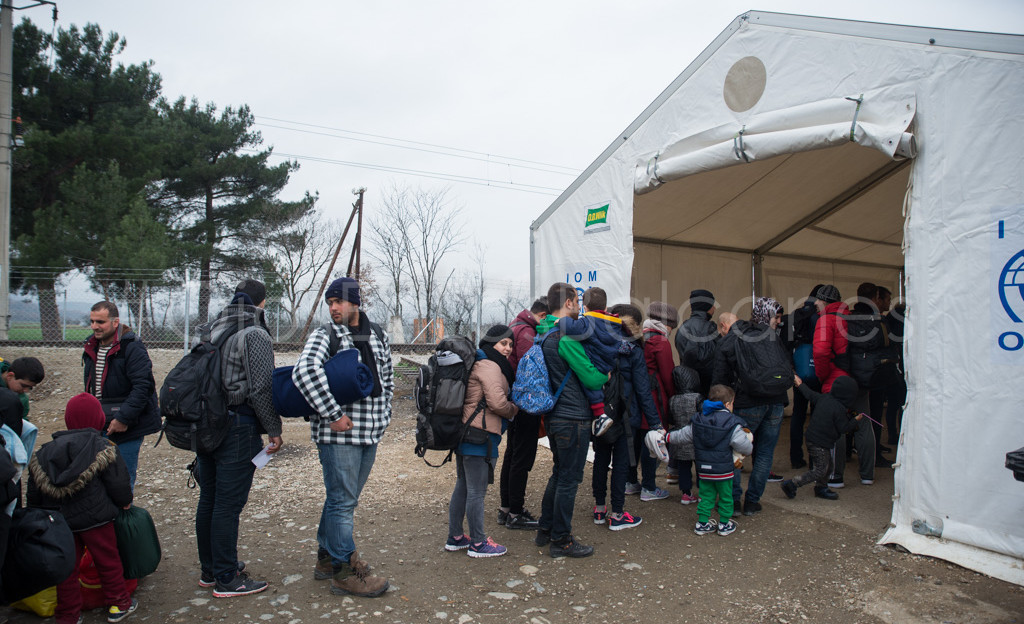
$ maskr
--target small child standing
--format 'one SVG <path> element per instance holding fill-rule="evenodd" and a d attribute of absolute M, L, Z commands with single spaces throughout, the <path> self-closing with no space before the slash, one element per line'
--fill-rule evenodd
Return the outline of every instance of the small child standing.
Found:
<path fill-rule="evenodd" d="M 107 621 L 111 623 L 121 622 L 136 610 L 138 604 L 127 591 L 113 523 L 120 509 L 129 507 L 133 499 L 127 467 L 116 446 L 99 434 L 106 421 L 99 400 L 85 392 L 72 398 L 66 406 L 65 419 L 67 430 L 54 433 L 53 440 L 42 446 L 29 463 L 29 479 L 27 495 L 28 506 L 61 511 L 74 535 L 76 548 L 76 568 L 69 578 L 57 586 L 56 624 L 75 624 L 80 621 L 82 598 L 78 566 L 86 547 L 91 551 L 101 581 L 105 602 L 109 606 Z"/>
<path fill-rule="evenodd" d="M 744 430 L 745 422 L 731 412 L 736 393 L 726 385 L 715 385 L 710 388 L 708 400 L 704 401 L 701 413 L 694 415 L 689 426 L 673 431 L 666 435 L 666 442 L 671 448 L 692 441 L 699 478 L 699 502 L 697 508 L 698 519 L 694 531 L 698 535 L 716 532 L 723 537 L 735 531 L 737 525 L 732 518 L 734 510 L 732 491 L 732 481 L 735 469 L 733 452 L 748 456 L 753 450 L 752 441 Z M 717 524 L 710 522 L 710 515 L 718 501 L 719 519 Z"/>
<path fill-rule="evenodd" d="M 812 482 L 817 483 L 814 490 L 815 496 L 829 500 L 837 500 L 839 495 L 828 487 L 828 477 L 832 473 L 834 462 L 832 451 L 837 441 L 848 432 L 854 430 L 864 414 L 853 415 L 849 409 L 855 404 L 858 394 L 858 386 L 850 376 L 839 376 L 833 383 L 829 393 L 817 393 L 804 384 L 799 376 L 794 375 L 795 386 L 814 408 L 804 437 L 811 463 L 811 470 L 792 479 L 783 481 L 780 485 L 787 497 L 791 499 L 796 496 L 798 488 Z"/>

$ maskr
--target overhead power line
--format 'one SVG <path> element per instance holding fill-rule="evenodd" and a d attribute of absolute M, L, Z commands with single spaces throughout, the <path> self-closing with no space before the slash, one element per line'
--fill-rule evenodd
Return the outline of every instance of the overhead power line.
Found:
<path fill-rule="evenodd" d="M 340 132 L 390 141 L 397 141 L 410 144 L 470 154 L 489 159 L 500 159 L 509 163 L 516 162 L 564 170 L 565 171 L 551 173 L 563 173 L 569 175 L 578 175 L 582 171 L 577 168 L 519 158 L 502 156 L 488 153 L 441 145 L 349 130 L 265 116 L 257 115 L 256 119 L 263 119 L 300 126 Z M 393 145 L 398 148 L 406 146 Z M 302 131 L 297 129 L 291 129 L 297 131 Z M 340 138 L 350 138 L 348 137 L 336 137 Z"/>
<path fill-rule="evenodd" d="M 283 158 L 289 158 L 342 166 L 346 166 L 431 178 L 440 180 L 486 186 L 524 192 L 553 196 L 559 195 L 563 189 L 552 187 L 548 187 L 493 180 L 485 178 L 401 168 L 392 166 L 339 160 L 322 157 L 304 155 L 275 151 L 270 155 Z M 243 148 L 243 151 L 257 153 L 260 151 L 249 148 Z"/>

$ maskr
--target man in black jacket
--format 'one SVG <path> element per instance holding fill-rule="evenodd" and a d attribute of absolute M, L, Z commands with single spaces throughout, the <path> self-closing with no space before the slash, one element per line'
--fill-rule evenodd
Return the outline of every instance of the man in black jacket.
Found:
<path fill-rule="evenodd" d="M 106 419 L 104 434 L 118 446 L 128 468 L 132 490 L 136 480 L 139 453 L 144 437 L 160 430 L 161 424 L 151 360 L 144 345 L 128 327 L 120 324 L 118 307 L 112 302 L 103 300 L 91 306 L 90 321 L 93 334 L 85 343 L 83 356 L 84 390 L 100 400 Z"/>
<path fill-rule="evenodd" d="M 715 310 L 715 295 L 708 290 L 698 289 L 690 293 L 689 303 L 692 311 L 691 315 L 678 329 L 675 338 L 675 344 L 681 364 L 697 371 L 700 377 L 700 393 L 707 397 L 712 381 L 716 350 L 720 340 L 717 324 L 711 320 Z"/>

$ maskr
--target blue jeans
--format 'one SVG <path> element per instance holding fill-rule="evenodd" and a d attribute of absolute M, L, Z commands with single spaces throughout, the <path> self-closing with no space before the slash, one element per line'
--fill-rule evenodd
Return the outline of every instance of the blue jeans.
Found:
<path fill-rule="evenodd" d="M 126 464 L 130 478 L 130 486 L 133 491 L 135 484 L 140 450 L 144 437 L 118 443 L 117 444 L 118 449 Z"/>
<path fill-rule="evenodd" d="M 772 466 L 775 447 L 779 437 L 783 415 L 783 404 L 768 404 L 744 408 L 735 408 L 734 413 L 746 422 L 753 435 L 754 457 L 752 470 L 748 482 L 746 502 L 757 503 L 762 496 Z M 742 470 L 735 470 L 733 485 L 733 498 L 737 504 L 742 498 Z"/>
<path fill-rule="evenodd" d="M 335 569 L 349 562 L 355 547 L 353 533 L 353 519 L 360 495 L 375 461 L 377 445 L 331 444 L 317 444 L 320 462 L 322 466 L 326 494 L 317 535 L 319 547 L 329 554 Z"/>
<path fill-rule="evenodd" d="M 591 430 L 589 420 L 576 420 L 554 417 L 546 417 L 545 423 L 552 454 L 553 464 L 552 473 L 548 481 L 542 501 L 542 512 L 539 521 L 539 529 L 550 531 L 551 540 L 557 542 L 572 535 L 572 520 L 576 494 L 583 477 L 583 472 L 589 447 Z"/>
<path fill-rule="evenodd" d="M 626 479 L 629 466 L 629 441 L 625 434 L 620 434 L 613 443 L 607 443 L 601 438 L 595 438 L 593 443 L 594 453 L 594 460 L 592 472 L 592 488 L 596 506 L 605 506 L 608 489 L 608 480 L 609 464 L 611 468 L 611 490 L 610 494 L 612 513 L 622 513 L 624 508 Z"/>
<path fill-rule="evenodd" d="M 255 467 L 251 460 L 263 447 L 259 427 L 253 418 L 236 416 L 234 423 L 220 446 L 213 453 L 198 453 L 198 482 L 201 489 L 195 518 L 198 552 L 202 570 L 214 574 L 219 580 L 228 581 L 236 574 L 238 528 L 240 515 L 247 502 L 253 479 Z"/>

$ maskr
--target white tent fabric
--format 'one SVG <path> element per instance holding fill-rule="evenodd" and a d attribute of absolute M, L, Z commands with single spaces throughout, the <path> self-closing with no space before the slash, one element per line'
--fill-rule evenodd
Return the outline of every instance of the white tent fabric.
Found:
<path fill-rule="evenodd" d="M 1024 488 L 1003 465 L 1005 453 L 1024 446 L 1024 426 L 1016 383 L 1024 367 L 1024 263 L 1024 106 L 1024 36 L 961 32 L 752 12 L 738 17 L 588 168 L 531 227 L 532 289 L 538 294 L 554 281 L 606 288 L 610 302 L 667 300 L 685 316 L 688 291 L 704 287 L 716 293 L 720 308 L 746 315 L 753 295 L 771 295 L 791 309 L 817 283 L 835 283 L 849 300 L 861 281 L 873 281 L 905 295 L 908 318 L 905 352 L 909 393 L 898 452 L 892 522 L 881 541 L 896 543 L 1024 586 Z"/>

